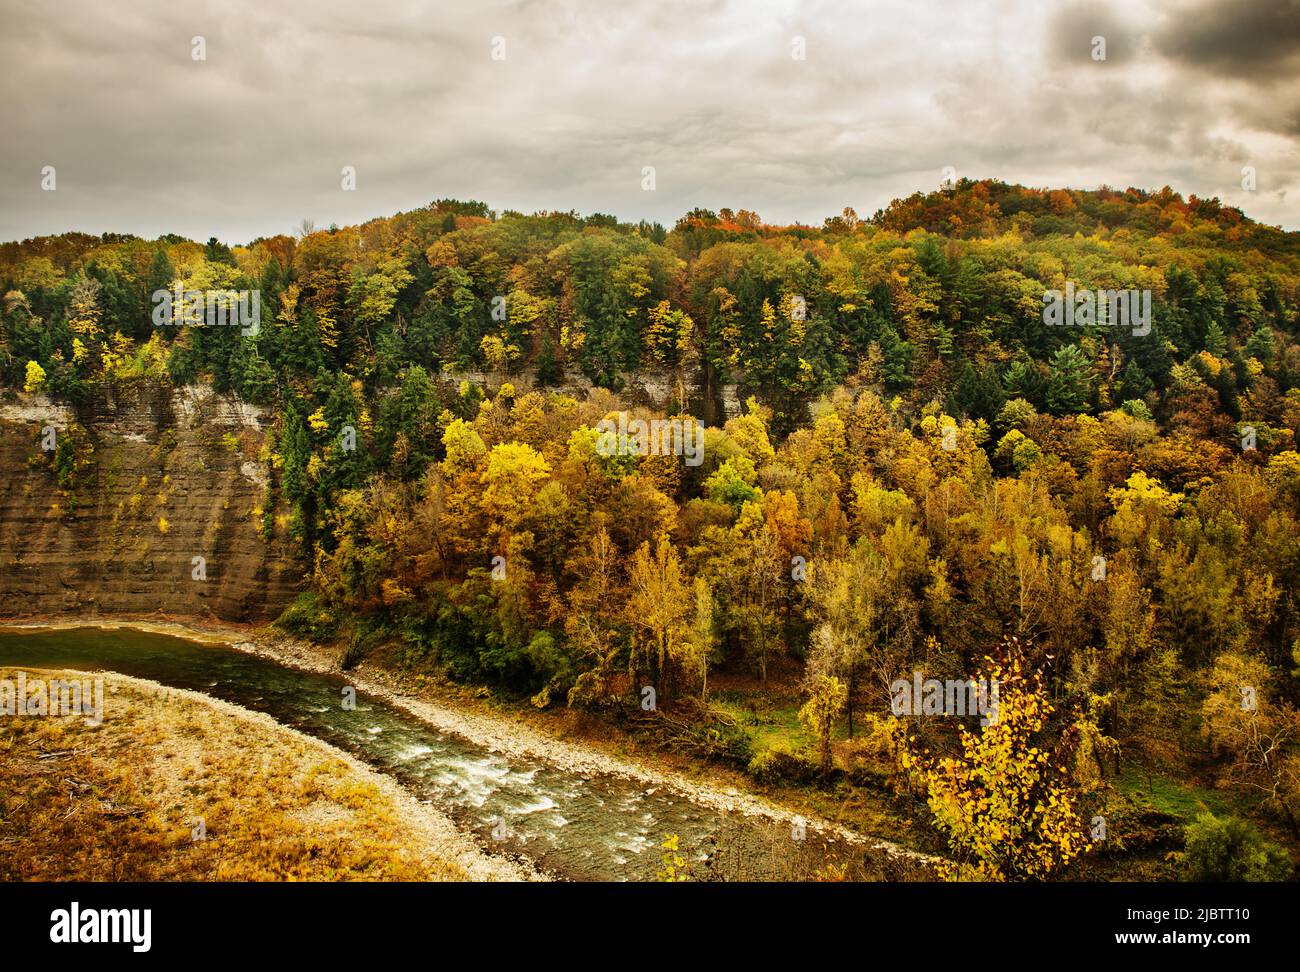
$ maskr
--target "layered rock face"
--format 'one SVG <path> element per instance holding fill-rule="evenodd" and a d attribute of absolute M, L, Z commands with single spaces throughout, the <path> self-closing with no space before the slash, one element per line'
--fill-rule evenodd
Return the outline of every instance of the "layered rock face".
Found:
<path fill-rule="evenodd" d="M 704 369 L 698 366 L 688 369 L 680 376 L 669 370 L 644 369 L 622 375 L 623 383 L 617 394 L 628 406 L 643 406 L 658 410 L 668 410 L 677 399 L 685 400 L 687 413 L 709 424 L 719 425 L 741 413 L 744 398 L 755 392 L 736 382 L 710 386 Z M 585 399 L 597 389 L 585 375 L 574 369 L 565 370 L 558 382 L 545 386 L 536 385 L 537 369 L 533 366 L 526 366 L 509 375 L 496 375 L 480 371 L 444 371 L 431 376 L 445 393 L 454 393 L 461 382 L 467 382 L 495 392 L 503 382 L 509 382 L 519 391 L 539 390 Z"/>
<path fill-rule="evenodd" d="M 174 389 L 152 383 L 103 394 L 77 410 L 34 396 L 16 396 L 0 403 L 0 615 L 174 614 L 230 621 L 266 621 L 278 615 L 305 583 L 306 565 L 278 510 L 265 511 L 270 472 L 262 454 L 270 414 L 200 386 Z"/>

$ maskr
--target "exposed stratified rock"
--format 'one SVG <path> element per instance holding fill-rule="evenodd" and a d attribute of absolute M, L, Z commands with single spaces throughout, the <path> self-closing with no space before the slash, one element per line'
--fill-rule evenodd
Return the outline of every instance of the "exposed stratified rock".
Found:
<path fill-rule="evenodd" d="M 270 417 L 261 410 L 198 385 L 174 390 L 161 384 L 142 383 L 100 394 L 76 411 L 34 396 L 21 396 L 0 406 L 0 614 L 110 613 L 194 615 L 233 621 L 262 621 L 276 616 L 303 585 L 305 570 L 298 548 L 279 523 L 266 540 L 261 534 L 270 471 L 259 457 Z M 70 482 L 59 483 L 51 453 L 41 451 L 43 427 L 77 440 L 83 464 Z M 202 557 L 206 580 L 195 580 L 195 557 Z"/>
<path fill-rule="evenodd" d="M 618 394 L 627 404 L 663 411 L 680 408 L 683 401 L 688 413 L 706 421 L 720 421 L 741 411 L 735 385 L 724 386 L 721 402 L 710 401 L 703 368 L 698 367 L 687 368 L 681 374 L 665 369 L 646 369 L 623 373 Z M 448 370 L 431 376 L 447 392 L 454 392 L 462 381 L 477 385 L 494 393 L 505 382 L 512 384 L 518 392 L 536 389 L 586 400 L 596 387 L 590 379 L 575 369 L 565 369 L 554 383 L 544 386 L 538 385 L 536 367 L 526 366 L 511 374 L 490 374 L 485 372 Z M 728 393 L 734 401 L 726 400 Z"/>

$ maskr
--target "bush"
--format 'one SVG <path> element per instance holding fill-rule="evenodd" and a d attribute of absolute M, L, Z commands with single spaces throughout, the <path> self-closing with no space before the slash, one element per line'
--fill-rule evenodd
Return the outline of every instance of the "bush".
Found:
<path fill-rule="evenodd" d="M 807 783 L 819 776 L 819 768 L 815 763 L 802 756 L 781 748 L 770 748 L 755 754 L 748 764 L 747 771 L 758 783 L 771 784 L 784 782 L 797 783 Z"/>
<path fill-rule="evenodd" d="M 1289 857 L 1281 847 L 1268 841 L 1250 824 L 1232 816 L 1220 818 L 1206 812 L 1186 828 L 1183 866 L 1190 881 L 1246 881 L 1250 882 L 1290 880 L 1294 870 Z"/>
<path fill-rule="evenodd" d="M 860 735 L 844 742 L 840 747 L 850 781 L 856 786 L 870 786 L 885 790 L 895 790 L 905 774 L 899 763 L 899 755 L 904 745 L 907 724 L 900 719 L 865 713 L 862 718 Z"/>
<path fill-rule="evenodd" d="M 704 721 L 692 727 L 690 734 L 690 750 L 700 757 L 744 769 L 751 763 L 753 755 L 751 737 L 742 727 L 718 721 Z"/>
<path fill-rule="evenodd" d="M 360 664 L 382 639 L 386 633 L 384 625 L 371 619 L 364 619 L 352 630 L 341 657 L 340 664 L 343 671 L 348 671 Z"/>
<path fill-rule="evenodd" d="M 280 616 L 275 623 L 276 627 L 289 634 L 320 643 L 332 641 L 338 633 L 338 618 L 322 605 L 316 595 L 310 592 L 303 592 L 295 600 Z"/>

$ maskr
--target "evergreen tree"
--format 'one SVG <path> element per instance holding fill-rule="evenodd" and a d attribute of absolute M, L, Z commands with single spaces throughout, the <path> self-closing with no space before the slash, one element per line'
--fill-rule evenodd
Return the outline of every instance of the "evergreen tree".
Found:
<path fill-rule="evenodd" d="M 957 411 L 973 418 L 983 418 L 991 422 L 997 415 L 1007 399 L 997 378 L 996 369 L 992 366 L 980 369 L 975 367 L 971 362 L 967 362 L 953 392 L 953 402 Z"/>
<path fill-rule="evenodd" d="M 1120 375 L 1120 397 L 1124 400 L 1141 400 L 1154 386 L 1135 359 L 1130 358 Z"/>
<path fill-rule="evenodd" d="M 1008 398 L 1022 398 L 1038 408 L 1042 408 L 1045 404 L 1046 382 L 1033 362 L 1024 359 L 1013 362 L 1004 375 L 1003 384 Z"/>
<path fill-rule="evenodd" d="M 1227 349 L 1227 341 L 1223 330 L 1217 321 L 1211 321 L 1206 331 L 1205 342 L 1205 350 L 1218 357 L 1225 356 Z"/>
<path fill-rule="evenodd" d="M 563 376 L 563 371 L 557 359 L 554 346 L 549 334 L 543 336 L 542 347 L 536 365 L 536 383 L 543 387 L 557 384 Z"/>
<path fill-rule="evenodd" d="M 1090 394 L 1089 363 L 1083 351 L 1076 345 L 1064 345 L 1054 355 L 1046 393 L 1047 406 L 1052 412 L 1059 415 L 1081 413 L 1088 408 Z"/>
<path fill-rule="evenodd" d="M 1271 362 L 1276 352 L 1276 344 L 1271 329 L 1267 326 L 1258 327 L 1248 340 L 1246 346 L 1246 350 L 1249 355 L 1265 363 Z"/>
<path fill-rule="evenodd" d="M 883 358 L 883 369 L 886 385 L 892 390 L 904 389 L 912 383 L 911 365 L 914 352 L 913 346 L 900 338 L 896 330 L 889 324 L 882 328 L 879 344 Z"/>

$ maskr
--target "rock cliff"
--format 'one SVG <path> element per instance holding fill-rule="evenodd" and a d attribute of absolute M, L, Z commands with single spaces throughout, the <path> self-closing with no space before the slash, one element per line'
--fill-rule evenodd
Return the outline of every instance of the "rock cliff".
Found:
<path fill-rule="evenodd" d="M 77 410 L 36 396 L 12 395 L 0 403 L 0 611 L 5 615 L 60 614 L 174 614 L 234 621 L 265 621 L 277 615 L 302 585 L 306 567 L 277 510 L 263 517 L 270 472 L 261 453 L 270 415 L 199 385 L 177 389 L 144 383 L 100 394 Z"/>

